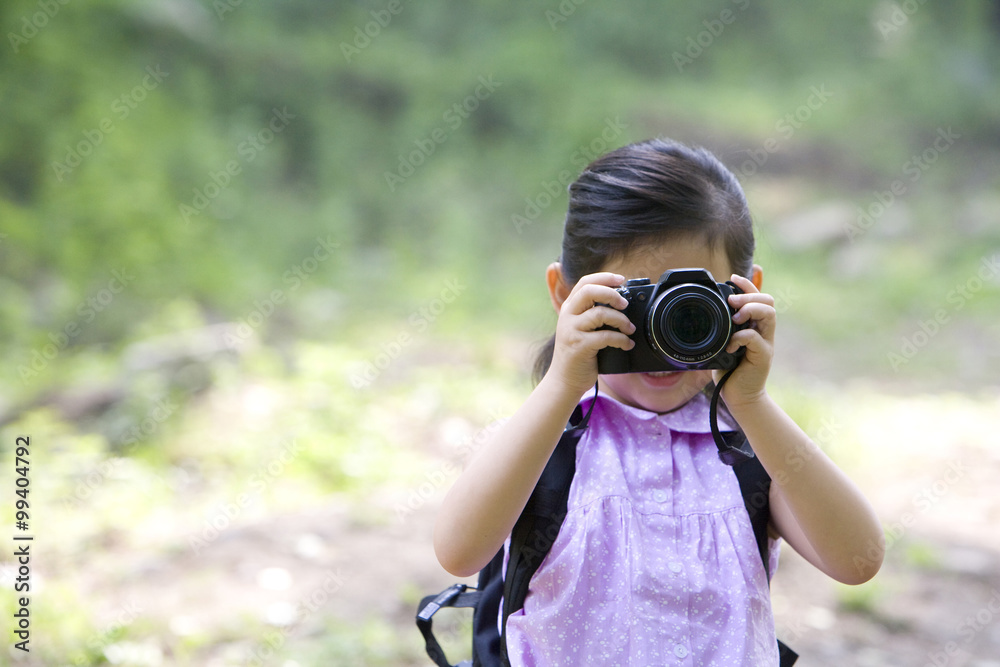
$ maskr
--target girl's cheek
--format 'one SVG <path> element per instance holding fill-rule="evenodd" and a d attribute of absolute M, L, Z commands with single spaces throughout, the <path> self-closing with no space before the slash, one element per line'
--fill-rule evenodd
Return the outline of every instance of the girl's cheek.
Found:
<path fill-rule="evenodd" d="M 692 378 L 692 384 L 702 388 L 707 384 L 712 381 L 712 372 L 709 370 L 700 370 L 698 371 L 691 371 L 690 374 Z"/>

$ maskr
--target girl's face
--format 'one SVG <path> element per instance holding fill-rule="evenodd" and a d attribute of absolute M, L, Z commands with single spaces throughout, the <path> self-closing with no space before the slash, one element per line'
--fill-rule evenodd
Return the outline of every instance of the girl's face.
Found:
<path fill-rule="evenodd" d="M 729 279 L 733 271 L 723 248 L 710 249 L 705 242 L 697 238 L 681 238 L 664 243 L 638 248 L 623 257 L 606 262 L 601 270 L 622 274 L 626 279 L 649 278 L 655 283 L 664 271 L 683 268 L 704 268 L 711 272 L 716 281 L 723 282 Z M 683 406 L 703 389 L 711 380 L 711 370 L 654 373 L 632 373 L 600 375 L 598 380 L 600 389 L 623 404 L 657 413 L 669 412 Z"/>

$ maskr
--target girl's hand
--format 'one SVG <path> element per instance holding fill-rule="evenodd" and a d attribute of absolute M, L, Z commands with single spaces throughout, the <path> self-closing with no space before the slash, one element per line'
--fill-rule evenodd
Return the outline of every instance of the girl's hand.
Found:
<path fill-rule="evenodd" d="M 629 336 L 636 330 L 622 310 L 628 306 L 628 301 L 614 289 L 624 284 L 624 277 L 613 273 L 603 272 L 584 276 L 573 288 L 560 307 L 555 336 L 555 345 L 552 362 L 546 375 L 559 380 L 576 395 L 581 395 L 594 386 L 598 376 L 596 355 L 599 350 L 610 346 L 630 351 L 635 343 Z M 607 325 L 614 329 L 601 329 Z"/>
<path fill-rule="evenodd" d="M 766 395 L 765 385 L 772 361 L 776 314 L 773 296 L 760 292 L 749 279 L 734 274 L 730 280 L 745 293 L 730 295 L 728 304 L 737 311 L 732 318 L 737 325 L 750 321 L 750 326 L 733 334 L 726 352 L 733 353 L 741 346 L 745 347 L 745 356 L 722 389 L 722 396 L 728 408 L 732 411 L 757 401 Z M 716 383 L 720 380 L 725 371 L 715 370 L 712 375 Z"/>

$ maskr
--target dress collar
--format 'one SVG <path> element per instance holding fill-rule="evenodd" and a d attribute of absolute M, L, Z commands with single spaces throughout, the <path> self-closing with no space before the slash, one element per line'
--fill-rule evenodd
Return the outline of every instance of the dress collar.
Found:
<path fill-rule="evenodd" d="M 700 392 L 684 405 L 670 412 L 662 414 L 623 404 L 603 391 L 598 391 L 596 397 L 592 391 L 582 398 L 580 405 L 586 414 L 592 402 L 597 401 L 595 408 L 603 412 L 611 419 L 623 418 L 640 421 L 657 421 L 665 427 L 677 432 L 700 433 L 711 433 L 709 416 L 710 412 L 710 399 L 704 392 Z M 722 431 L 736 430 L 735 423 L 726 410 L 719 409 L 719 426 Z"/>

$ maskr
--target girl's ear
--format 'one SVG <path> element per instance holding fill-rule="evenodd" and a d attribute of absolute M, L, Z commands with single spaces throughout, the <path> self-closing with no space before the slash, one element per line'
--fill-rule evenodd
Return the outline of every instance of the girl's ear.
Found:
<path fill-rule="evenodd" d="M 562 305 L 568 297 L 571 291 L 564 280 L 560 262 L 554 262 L 546 268 L 546 280 L 551 300 L 556 312 L 560 312 Z"/>
<path fill-rule="evenodd" d="M 757 264 L 753 264 L 752 269 L 751 281 L 758 290 L 762 290 L 762 282 L 763 272 L 761 267 Z"/>

